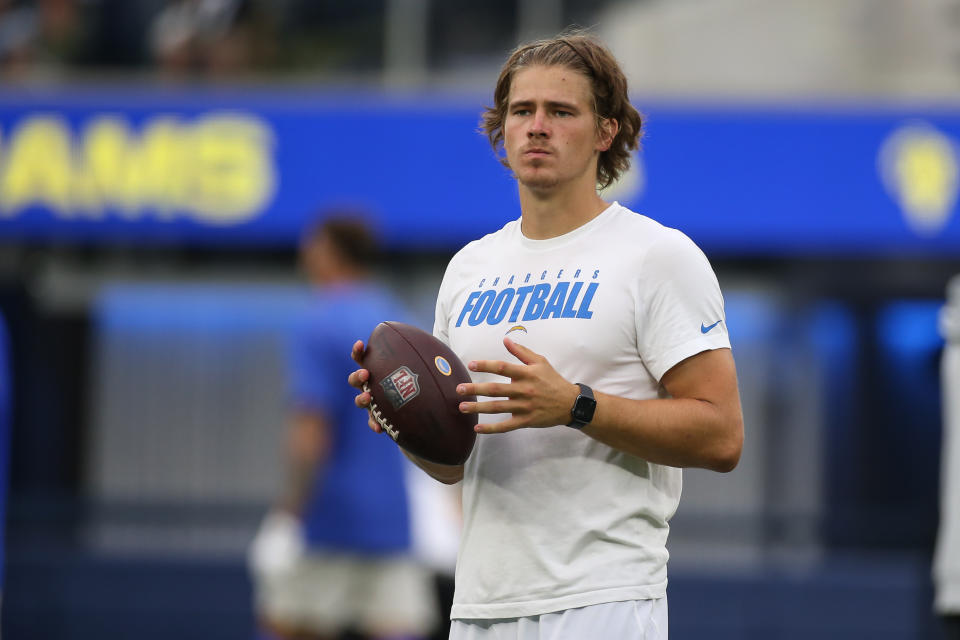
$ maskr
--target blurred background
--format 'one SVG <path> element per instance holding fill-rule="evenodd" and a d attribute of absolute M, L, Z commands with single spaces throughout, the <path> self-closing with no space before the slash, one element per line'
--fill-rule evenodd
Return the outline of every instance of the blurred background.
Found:
<path fill-rule="evenodd" d="M 8 459 L 1 628 L 5 638 L 252 638 L 254 625 L 244 553 L 279 484 L 285 410 L 284 341 L 306 295 L 295 260 L 300 232 L 319 210 L 347 205 L 370 210 L 387 245 L 376 275 L 400 294 L 425 328 L 432 326 L 433 301 L 447 260 L 463 244 L 519 215 L 515 185 L 476 128 L 502 62 L 515 43 L 581 24 L 608 43 L 628 74 L 635 103 L 647 116 L 645 141 L 631 171 L 604 195 L 690 235 L 709 255 L 723 287 L 745 411 L 747 440 L 740 467 L 727 477 L 689 471 L 671 535 L 671 638 L 941 638 L 932 605 L 931 559 L 939 516 L 941 436 L 940 357 L 946 343 L 937 326 L 949 278 L 960 271 L 960 0 L 353 0 L 0 0 L 0 338 L 0 460 Z"/>

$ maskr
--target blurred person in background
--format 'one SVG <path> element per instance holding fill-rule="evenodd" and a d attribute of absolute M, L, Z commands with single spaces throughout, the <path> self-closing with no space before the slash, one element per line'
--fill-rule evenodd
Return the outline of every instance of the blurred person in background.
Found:
<path fill-rule="evenodd" d="M 76 0 L 40 0 L 36 2 L 15 2 L 11 0 L 0 0 L 0 71 L 5 79 L 16 80 L 56 77 L 62 75 L 69 66 L 80 62 L 89 54 L 90 40 L 90 16 L 83 11 Z"/>
<path fill-rule="evenodd" d="M 626 81 L 617 62 L 604 46 L 586 36 L 574 34 L 518 47 L 503 67 L 483 123 L 493 148 L 506 150 L 504 161 L 518 181 L 521 217 L 461 250 L 450 262 L 438 293 L 434 334 L 453 349 L 473 373 L 473 382 L 459 385 L 458 393 L 478 395 L 479 402 L 461 402 L 460 411 L 481 414 L 475 448 L 464 466 L 438 465 L 407 455 L 442 483 L 463 482 L 464 527 L 457 569 L 450 638 L 455 640 L 608 638 L 646 640 L 667 639 L 667 534 L 680 498 L 681 467 L 700 467 L 726 473 L 737 465 L 743 442 L 743 422 L 736 375 L 718 282 L 706 257 L 684 234 L 601 198 L 597 188 L 609 186 L 628 166 L 641 132 L 642 118 L 629 101 Z M 370 373 L 362 368 L 351 374 L 350 383 L 359 390 Z M 356 405 L 369 409 L 369 392 L 356 395 Z M 364 344 L 356 342 L 351 355 L 359 362 Z M 371 416 L 370 429 L 381 431 Z"/>
<path fill-rule="evenodd" d="M 353 363 L 341 346 L 369 334 L 379 321 L 404 319 L 407 313 L 389 292 L 371 282 L 369 268 L 376 256 L 372 232 L 359 216 L 343 212 L 326 217 L 308 232 L 301 245 L 302 266 L 315 290 L 311 308 L 294 337 L 290 361 L 292 412 L 286 449 L 287 483 L 279 502 L 265 518 L 250 551 L 256 610 L 266 638 L 339 638 L 349 631 L 369 638 L 405 640 L 426 637 L 437 622 L 436 597 L 430 573 L 411 557 L 411 519 L 401 453 L 370 433 L 345 387 Z"/>
<path fill-rule="evenodd" d="M 948 640 L 960 640 L 960 276 L 956 276 L 950 282 L 947 293 L 947 304 L 941 312 L 940 323 L 941 332 L 946 342 L 942 363 L 943 432 L 941 482 L 940 519 L 934 563 L 934 573 L 936 592 L 936 610 L 943 616 Z"/>
<path fill-rule="evenodd" d="M 196 74 L 214 77 L 235 76 L 264 66 L 274 56 L 271 11 L 253 0 L 171 0 L 152 20 L 149 30 L 150 51 L 161 75 L 170 78 L 183 78 Z"/>

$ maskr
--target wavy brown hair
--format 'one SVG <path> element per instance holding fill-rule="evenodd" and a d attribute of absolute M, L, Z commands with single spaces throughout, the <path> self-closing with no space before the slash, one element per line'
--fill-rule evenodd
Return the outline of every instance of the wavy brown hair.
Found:
<path fill-rule="evenodd" d="M 626 79 L 618 63 L 608 49 L 590 36 L 575 32 L 550 39 L 537 41 L 517 47 L 503 66 L 494 91 L 494 106 L 485 108 L 480 125 L 496 152 L 502 149 L 504 137 L 503 132 L 512 80 L 518 70 L 532 66 L 562 66 L 582 74 L 590 80 L 593 94 L 593 108 L 598 129 L 604 120 L 613 119 L 617 121 L 619 128 L 608 150 L 600 152 L 597 169 L 597 184 L 605 189 L 630 167 L 631 152 L 638 148 L 643 126 L 642 116 L 629 101 Z M 500 162 L 509 167 L 507 159 L 502 157 Z"/>

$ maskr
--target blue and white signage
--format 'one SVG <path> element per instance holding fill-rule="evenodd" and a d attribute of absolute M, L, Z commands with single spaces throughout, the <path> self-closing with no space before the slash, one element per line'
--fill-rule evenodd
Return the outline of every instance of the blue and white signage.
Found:
<path fill-rule="evenodd" d="M 343 95 L 264 91 L 256 92 L 135 93 L 131 90 L 0 96 L 0 241 L 253 246 L 291 246 L 315 213 L 337 206 L 369 209 L 392 247 L 452 250 L 518 216 L 516 186 L 476 128 L 486 97 L 424 96 L 416 100 L 376 95 Z M 960 223 L 957 212 L 960 158 L 960 111 L 905 111 L 871 108 L 849 109 L 698 108 L 641 104 L 648 116 L 644 148 L 629 173 L 603 195 L 686 232 L 712 253 L 766 255 L 826 253 L 960 253 Z"/>

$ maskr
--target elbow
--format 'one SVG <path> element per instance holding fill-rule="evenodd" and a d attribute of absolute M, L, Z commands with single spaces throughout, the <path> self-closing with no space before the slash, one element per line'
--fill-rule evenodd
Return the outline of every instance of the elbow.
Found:
<path fill-rule="evenodd" d="M 729 473 L 735 469 L 739 462 L 740 456 L 740 450 L 732 451 L 719 453 L 711 462 L 709 469 L 716 472 L 723 473 Z"/>
<path fill-rule="evenodd" d="M 710 470 L 721 473 L 728 473 L 734 470 L 737 466 L 741 456 L 743 445 L 743 422 L 738 420 L 736 424 L 729 430 L 729 434 L 720 442 L 715 447 L 708 466 Z"/>

